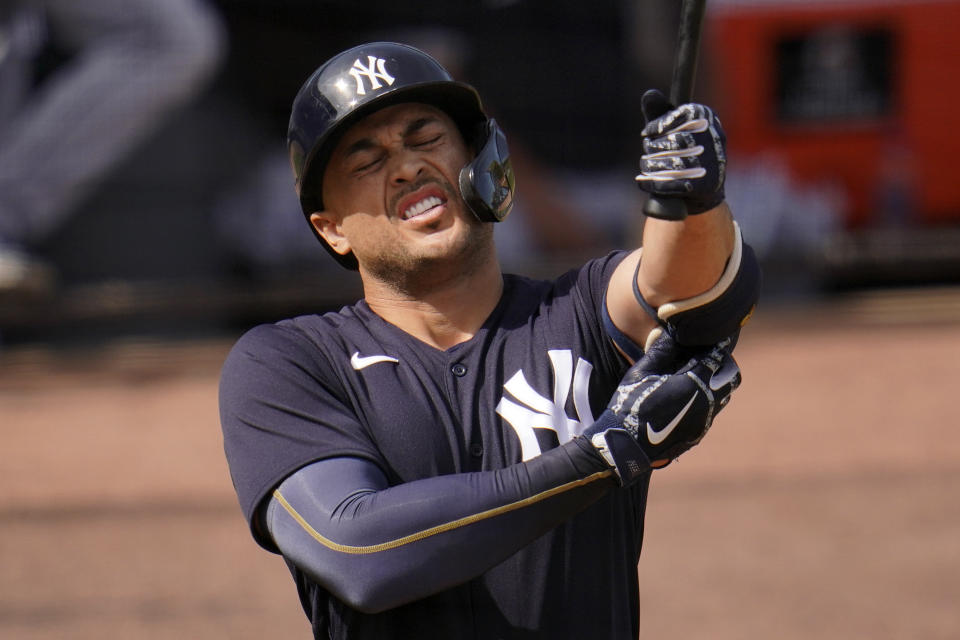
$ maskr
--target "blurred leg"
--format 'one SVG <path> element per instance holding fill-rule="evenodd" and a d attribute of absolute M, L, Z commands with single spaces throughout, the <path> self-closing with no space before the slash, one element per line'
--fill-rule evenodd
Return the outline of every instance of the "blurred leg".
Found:
<path fill-rule="evenodd" d="M 33 94 L 16 116 L 0 125 L 0 241 L 26 243 L 39 240 L 51 232 L 96 182 L 128 155 L 172 110 L 186 102 L 200 90 L 216 68 L 224 49 L 223 32 L 217 16 L 196 0 L 28 0 L 24 4 L 41 8 L 47 16 L 51 36 L 73 57 Z"/>

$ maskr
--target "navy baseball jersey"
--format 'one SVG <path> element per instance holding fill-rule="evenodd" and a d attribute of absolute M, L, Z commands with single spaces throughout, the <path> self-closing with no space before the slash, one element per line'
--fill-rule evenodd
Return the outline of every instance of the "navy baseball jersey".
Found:
<path fill-rule="evenodd" d="M 496 470 L 536 457 L 578 436 L 602 412 L 628 365 L 604 331 L 601 311 L 610 275 L 626 254 L 618 251 L 548 283 L 506 274 L 502 299 L 478 332 L 469 340 L 446 350 L 435 349 L 381 319 L 362 301 L 331 314 L 304 316 L 254 328 L 239 340 L 226 361 L 221 379 L 221 416 L 226 453 L 239 502 L 259 544 L 277 552 L 270 535 L 257 525 L 257 515 L 280 482 L 309 463 L 332 458 L 359 458 L 375 463 L 393 486 L 440 475 Z M 318 638 L 480 638 L 585 637 L 636 638 L 638 634 L 637 566 L 649 477 L 628 489 L 615 488 L 585 510 L 562 523 L 478 577 L 425 598 L 373 615 L 350 609 L 288 560 L 304 607 Z"/>

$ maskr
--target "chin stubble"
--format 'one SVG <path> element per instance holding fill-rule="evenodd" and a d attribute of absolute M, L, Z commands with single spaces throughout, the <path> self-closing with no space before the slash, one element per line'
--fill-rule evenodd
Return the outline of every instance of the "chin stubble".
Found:
<path fill-rule="evenodd" d="M 412 255 L 402 247 L 388 253 L 383 253 L 367 261 L 366 268 L 369 273 L 395 290 L 404 294 L 415 296 L 438 284 L 438 280 L 448 279 L 455 274 L 443 266 L 450 265 L 455 271 L 456 277 L 469 276 L 478 271 L 493 253 L 493 224 L 471 220 L 469 224 L 470 231 L 455 254 L 441 257 L 424 257 Z"/>

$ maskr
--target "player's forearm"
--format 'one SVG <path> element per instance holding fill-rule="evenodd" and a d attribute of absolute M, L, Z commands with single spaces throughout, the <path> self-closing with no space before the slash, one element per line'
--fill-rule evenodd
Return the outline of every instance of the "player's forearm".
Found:
<path fill-rule="evenodd" d="M 268 506 L 267 524 L 280 550 L 321 585 L 354 609 L 376 613 L 412 601 L 474 578 L 599 499 L 616 484 L 612 471 L 582 438 L 549 451 L 532 460 L 496 471 L 438 476 L 391 487 L 374 464 L 356 459 L 323 460 L 298 471 L 280 486 Z"/>
<path fill-rule="evenodd" d="M 684 221 L 672 221 L 650 218 L 645 221 L 643 241 L 643 254 L 638 275 L 638 286 L 645 299 L 655 307 L 671 301 L 686 299 L 707 291 L 718 282 L 735 244 L 735 236 L 731 212 L 723 202 L 720 206 L 701 214 L 687 217 Z"/>

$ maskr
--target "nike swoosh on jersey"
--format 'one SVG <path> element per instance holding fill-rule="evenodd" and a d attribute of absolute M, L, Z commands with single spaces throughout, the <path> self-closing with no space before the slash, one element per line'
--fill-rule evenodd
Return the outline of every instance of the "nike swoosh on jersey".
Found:
<path fill-rule="evenodd" d="M 652 445 L 659 445 L 668 437 L 683 418 L 692 405 L 696 398 L 698 392 L 694 392 L 694 394 L 683 408 L 666 427 L 659 431 L 654 431 L 648 421 L 646 425 L 647 429 L 647 438 Z"/>
<path fill-rule="evenodd" d="M 351 357 L 350 361 L 352 368 L 358 371 L 374 364 L 385 362 L 399 363 L 398 359 L 389 356 L 383 355 L 360 356 L 358 352 L 354 352 Z"/>

